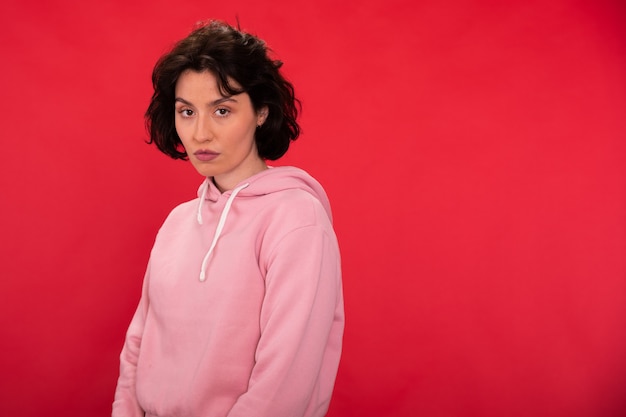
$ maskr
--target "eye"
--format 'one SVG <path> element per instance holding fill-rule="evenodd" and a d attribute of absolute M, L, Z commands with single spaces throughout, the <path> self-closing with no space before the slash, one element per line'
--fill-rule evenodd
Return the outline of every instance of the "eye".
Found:
<path fill-rule="evenodd" d="M 185 108 L 178 110 L 182 117 L 189 117 L 193 116 L 194 113 L 193 110 Z"/>
<path fill-rule="evenodd" d="M 218 108 L 217 110 L 216 108 L 215 115 L 217 115 L 219 117 L 225 117 L 229 115 L 230 111 L 229 109 L 225 108 Z"/>

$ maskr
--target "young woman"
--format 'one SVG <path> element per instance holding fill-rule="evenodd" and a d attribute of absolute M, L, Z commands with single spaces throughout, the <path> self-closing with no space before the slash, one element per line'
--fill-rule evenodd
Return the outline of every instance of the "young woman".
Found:
<path fill-rule="evenodd" d="M 113 416 L 297 417 L 326 415 L 341 353 L 344 318 L 339 251 L 333 229 L 329 202 L 320 184 L 305 172 L 293 167 L 268 167 L 265 161 L 279 159 L 299 134 L 297 103 L 292 86 L 279 72 L 281 63 L 270 58 L 264 41 L 215 20 L 194 30 L 158 61 L 153 72 L 154 93 L 145 117 L 152 142 L 164 153 L 174 158 L 188 159 L 204 178 L 196 199 L 179 205 L 172 211 L 157 234 L 145 277 L 141 299 L 129 328 L 121 355 L 120 373 L 113 405 Z"/>

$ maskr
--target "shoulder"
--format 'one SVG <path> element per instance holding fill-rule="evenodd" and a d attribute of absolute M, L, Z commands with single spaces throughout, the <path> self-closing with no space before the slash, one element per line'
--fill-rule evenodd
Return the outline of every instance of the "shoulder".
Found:
<path fill-rule="evenodd" d="M 261 221 L 264 225 L 261 242 L 261 258 L 267 261 L 280 253 L 292 251 L 297 247 L 307 248 L 314 252 L 321 239 L 329 239 L 335 243 L 336 239 L 331 221 L 324 206 L 316 197 L 305 190 L 299 189 L 287 189 L 264 197 L 268 199 Z"/>
<path fill-rule="evenodd" d="M 198 198 L 178 204 L 178 205 L 170 211 L 159 229 L 159 235 L 161 235 L 167 231 L 175 231 L 179 229 L 192 227 L 194 221 L 196 221 L 197 216 Z"/>
<path fill-rule="evenodd" d="M 200 198 L 196 198 L 179 204 L 172 209 L 169 214 L 166 221 L 172 218 L 186 217 L 193 213 L 197 210 L 197 206 Z"/>
<path fill-rule="evenodd" d="M 325 227 L 331 227 L 330 219 L 322 203 L 314 196 L 305 190 L 297 189 L 288 189 L 268 195 L 268 214 L 274 221 L 288 229 L 293 229 L 302 227 L 319 225 Z"/>

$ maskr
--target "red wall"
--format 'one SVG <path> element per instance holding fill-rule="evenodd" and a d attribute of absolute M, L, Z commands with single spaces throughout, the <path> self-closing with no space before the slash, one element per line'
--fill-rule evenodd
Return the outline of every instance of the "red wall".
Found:
<path fill-rule="evenodd" d="M 2 152 L 0 156 L 0 416 L 106 416 L 110 410 L 124 333 L 138 300 L 143 272 L 155 233 L 171 207 L 194 196 L 200 179 L 189 165 L 169 160 L 144 143 L 143 113 L 150 95 L 150 71 L 157 57 L 198 20 L 213 17 L 234 21 L 237 14 L 243 27 L 264 37 L 282 60 L 304 103 L 303 135 L 282 163 L 302 166 L 320 179 L 331 197 L 343 255 L 347 323 L 344 354 L 329 417 L 495 416 L 626 416 L 626 9 L 621 1 L 491 1 L 439 0 L 222 2 L 82 1 L 7 1 L 0 6 Z"/>

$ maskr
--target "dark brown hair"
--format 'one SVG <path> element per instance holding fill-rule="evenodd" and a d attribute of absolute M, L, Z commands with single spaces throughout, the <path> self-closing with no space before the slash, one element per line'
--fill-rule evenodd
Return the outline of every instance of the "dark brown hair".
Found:
<path fill-rule="evenodd" d="M 264 41 L 220 21 L 210 21 L 199 26 L 186 37 L 175 44 L 172 50 L 161 57 L 155 65 L 152 75 L 152 80 L 154 91 L 150 104 L 145 114 L 146 126 L 150 136 L 149 143 L 153 143 L 165 154 L 175 159 L 188 159 L 175 128 L 175 89 L 177 81 L 182 72 L 189 69 L 196 71 L 209 71 L 217 78 L 220 91 L 226 96 L 247 93 L 256 112 L 267 105 L 269 111 L 267 119 L 255 132 L 255 139 L 259 155 L 262 159 L 275 160 L 283 156 L 288 149 L 291 141 L 297 139 L 300 133 L 300 128 L 296 120 L 300 109 L 300 101 L 295 97 L 293 85 L 283 77 L 279 70 L 283 63 L 268 56 L 268 49 Z M 236 88 L 228 82 L 233 79 L 241 88 Z"/>

